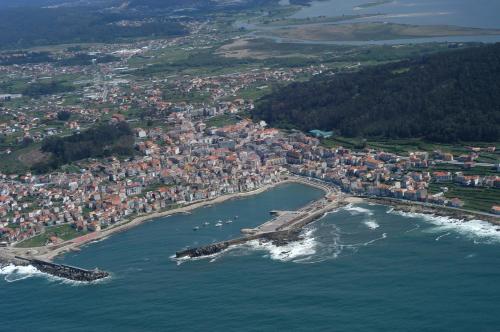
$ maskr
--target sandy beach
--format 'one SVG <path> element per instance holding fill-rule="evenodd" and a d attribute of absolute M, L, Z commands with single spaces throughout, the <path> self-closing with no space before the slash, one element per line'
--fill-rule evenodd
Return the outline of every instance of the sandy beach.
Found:
<path fill-rule="evenodd" d="M 228 200 L 241 198 L 249 196 L 256 195 L 275 187 L 287 183 L 300 183 L 309 185 L 325 190 L 321 185 L 304 180 L 300 178 L 290 177 L 290 178 L 271 184 L 266 185 L 254 190 L 247 192 L 243 192 L 225 195 L 212 199 L 201 200 L 194 203 L 170 210 L 162 211 L 139 215 L 135 217 L 131 220 L 127 219 L 120 222 L 107 229 L 100 231 L 87 234 L 61 243 L 53 246 L 46 246 L 30 248 L 18 248 L 12 247 L 5 250 L 12 255 L 17 255 L 25 257 L 30 257 L 50 261 L 57 256 L 69 251 L 76 250 L 81 246 L 87 243 L 108 237 L 116 233 L 124 231 L 137 226 L 145 222 L 158 218 L 180 213 L 186 213 L 201 207 L 224 202 Z"/>
<path fill-rule="evenodd" d="M 9 257 L 16 255 L 24 257 L 41 259 L 50 261 L 57 256 L 69 251 L 78 250 L 79 247 L 88 243 L 109 237 L 116 233 L 124 231 L 137 226 L 145 222 L 158 218 L 181 213 L 187 213 L 193 210 L 203 207 L 224 202 L 229 200 L 241 198 L 259 194 L 280 185 L 287 183 L 300 183 L 315 187 L 324 191 L 328 192 L 325 186 L 319 183 L 298 177 L 290 177 L 281 181 L 263 186 L 257 189 L 250 191 L 224 195 L 213 199 L 206 199 L 173 209 L 138 215 L 131 219 L 126 219 L 104 230 L 87 234 L 61 243 L 56 245 L 28 248 L 21 248 L 11 247 L 0 250 L 0 256 Z M 468 220 L 475 219 L 482 219 L 498 225 L 500 222 L 497 217 L 450 208 L 434 206 L 427 206 L 399 200 L 378 198 L 366 198 L 346 195 L 344 199 L 347 203 L 358 204 L 366 201 L 374 203 L 393 206 L 395 209 L 408 212 L 413 212 L 438 215 L 445 215 L 449 217 Z"/>

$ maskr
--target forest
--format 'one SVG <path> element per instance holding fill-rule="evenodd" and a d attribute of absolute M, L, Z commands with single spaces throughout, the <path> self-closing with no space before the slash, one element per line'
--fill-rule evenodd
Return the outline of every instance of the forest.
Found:
<path fill-rule="evenodd" d="M 51 157 L 49 161 L 34 165 L 34 170 L 38 172 L 45 172 L 65 164 L 87 158 L 107 157 L 112 155 L 129 156 L 134 155 L 134 140 L 133 133 L 126 121 L 115 124 L 101 124 L 83 132 L 64 137 L 52 137 L 45 140 L 42 145 L 41 152 L 50 153 Z"/>
<path fill-rule="evenodd" d="M 23 95 L 34 98 L 38 98 L 45 95 L 49 95 L 61 93 L 74 91 L 75 87 L 67 82 L 61 81 L 52 80 L 47 82 L 42 82 L 44 81 L 28 84 L 19 91 Z"/>
<path fill-rule="evenodd" d="M 177 22 L 166 20 L 149 21 L 139 26 L 125 26 L 113 24 L 121 20 L 128 19 L 140 20 L 142 16 L 131 16 L 115 14 L 107 14 L 91 8 L 77 7 L 43 8 L 24 7 L 20 8 L 8 8 L 0 10 L 0 48 L 7 49 L 24 48 L 33 46 L 69 43 L 108 42 L 113 42 L 128 38 L 147 37 L 167 37 L 183 35 L 187 33 L 186 29 Z"/>
<path fill-rule="evenodd" d="M 475 47 L 423 56 L 409 60 L 365 68 L 356 72 L 330 73 L 320 75 L 306 82 L 297 82 L 277 89 L 268 95 L 259 100 L 253 114 L 254 118 L 264 120 L 272 125 L 287 128 L 295 128 L 307 131 L 313 129 L 332 130 L 337 134 L 349 137 L 421 138 L 437 142 L 476 141 L 498 141 L 500 137 L 500 55 L 500 43 L 486 46 Z"/>

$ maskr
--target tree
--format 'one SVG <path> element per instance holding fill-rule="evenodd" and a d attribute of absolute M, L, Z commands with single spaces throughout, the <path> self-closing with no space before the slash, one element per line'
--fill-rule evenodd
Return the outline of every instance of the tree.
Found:
<path fill-rule="evenodd" d="M 72 114 L 68 111 L 61 111 L 57 113 L 57 119 L 61 121 L 68 121 L 70 119 L 71 115 Z"/>

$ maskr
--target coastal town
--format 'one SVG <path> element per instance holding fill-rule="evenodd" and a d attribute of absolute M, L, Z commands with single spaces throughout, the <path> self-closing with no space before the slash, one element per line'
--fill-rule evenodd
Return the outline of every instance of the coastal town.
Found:
<path fill-rule="evenodd" d="M 204 71 L 157 76 L 148 61 L 171 49 L 181 52 L 202 50 L 212 44 L 230 40 L 214 32 L 213 26 L 204 23 L 189 25 L 190 35 L 178 38 L 138 41 L 127 44 L 92 45 L 84 50 L 78 47 L 55 50 L 51 53 L 23 52 L 3 54 L 0 60 L 0 75 L 5 81 L 25 82 L 29 88 L 22 94 L 10 85 L 0 85 L 0 125 L 2 166 L 0 170 L 0 245 L 11 247 L 57 246 L 67 241 L 128 223 L 136 217 L 169 210 L 228 195 L 249 192 L 279 183 L 293 175 L 317 179 L 334 185 L 348 194 L 369 197 L 383 197 L 470 210 L 464 198 L 453 195 L 449 187 L 500 189 L 499 163 L 496 146 L 470 146 L 462 155 L 438 150 L 430 151 L 414 151 L 402 155 L 368 147 L 355 149 L 324 144 L 333 134 L 316 130 L 309 133 L 271 128 L 265 122 L 251 119 L 256 100 L 273 85 L 309 78 L 331 70 L 325 63 L 283 67 L 242 67 L 238 71 L 221 70 L 212 74 Z M 40 151 L 41 144 L 52 137 L 66 137 L 77 135 L 102 123 L 114 126 L 125 125 L 133 134 L 133 154 L 126 156 L 106 156 L 102 158 L 86 158 L 52 169 L 41 171 L 36 167 L 51 155 Z M 489 216 L 500 215 L 500 201 L 478 211 Z M 348 69 L 361 65 L 356 62 L 343 65 Z M 481 160 L 482 153 L 488 153 L 490 160 Z"/>
<path fill-rule="evenodd" d="M 500 288 L 496 280 L 500 269 L 500 1 L 405 0 L 0 0 L 0 300 L 1 331 L 240 331 L 497 331 Z"/>
<path fill-rule="evenodd" d="M 103 160 L 89 160 L 79 163 L 79 171 L 72 173 L 54 172 L 42 175 L 28 173 L 21 175 L 2 174 L 0 204 L 1 226 L 0 231 L 4 245 L 16 245 L 45 232 L 49 233 L 55 225 L 69 225 L 81 235 L 102 230 L 127 221 L 135 216 L 173 208 L 225 195 L 255 190 L 264 186 L 278 183 L 292 174 L 318 179 L 338 185 L 343 191 L 357 195 L 388 197 L 460 208 L 464 205 L 461 199 L 445 196 L 445 188 L 435 195 L 428 192 L 430 182 L 441 184 L 454 183 L 464 186 L 500 187 L 500 176 L 469 176 L 459 172 L 429 172 L 428 167 L 438 162 L 451 161 L 452 156 L 415 152 L 408 157 L 372 150 L 358 152 L 343 148 L 324 148 L 319 139 L 297 131 L 287 133 L 247 119 L 222 127 L 207 127 L 204 118 L 196 119 L 188 112 L 169 113 L 165 121 L 172 129 L 168 130 L 158 127 L 134 129 L 137 155 L 124 161 L 112 156 Z M 461 157 L 466 159 L 463 164 L 464 169 L 470 167 L 474 157 L 472 150 L 470 155 Z M 55 235 L 48 237 L 49 244 L 56 245 L 64 241 Z M 500 206 L 491 206 L 491 214 L 500 214 Z M 235 105 L 245 105 L 244 101 Z"/>

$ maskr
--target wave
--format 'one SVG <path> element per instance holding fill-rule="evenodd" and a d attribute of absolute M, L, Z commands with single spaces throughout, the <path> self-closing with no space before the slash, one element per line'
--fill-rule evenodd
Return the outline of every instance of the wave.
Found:
<path fill-rule="evenodd" d="M 368 219 L 370 220 L 367 220 L 363 222 L 368 228 L 373 230 L 378 228 L 381 226 L 374 220 Z"/>
<path fill-rule="evenodd" d="M 24 266 L 17 266 L 12 264 L 8 264 L 10 265 L 5 266 L 0 269 L 0 275 L 5 275 L 4 280 L 8 282 L 13 282 L 22 280 L 38 275 L 43 274 L 32 265 Z"/>
<path fill-rule="evenodd" d="M 437 237 L 436 237 L 435 241 L 438 241 L 442 238 L 451 234 L 451 232 L 447 232 L 447 233 L 441 235 Z"/>
<path fill-rule="evenodd" d="M 276 246 L 271 243 L 260 243 L 257 241 L 252 241 L 248 246 L 253 250 L 264 250 L 268 252 L 264 257 L 283 262 L 289 262 L 305 264 L 313 264 L 336 259 L 341 255 L 355 254 L 361 247 L 367 246 L 383 239 L 387 238 L 387 234 L 383 233 L 380 237 L 362 243 L 348 244 L 342 243 L 340 230 L 336 225 L 328 224 L 322 224 L 320 229 L 316 228 L 312 228 L 306 229 L 302 235 L 304 239 L 284 246 Z"/>
<path fill-rule="evenodd" d="M 228 253 L 233 256 L 243 256 L 250 255 L 254 252 L 265 252 L 263 257 L 273 260 L 283 262 L 289 262 L 303 264 L 310 264 L 319 263 L 324 261 L 337 259 L 341 255 L 347 255 L 356 253 L 362 247 L 368 246 L 376 242 L 387 238 L 387 232 L 378 237 L 364 242 L 350 244 L 341 242 L 341 236 L 345 235 L 336 224 L 325 223 L 307 226 L 301 234 L 301 239 L 282 246 L 275 245 L 270 241 L 253 240 L 239 245 L 231 246 L 220 252 L 207 256 L 191 258 L 189 257 L 178 258 L 173 255 L 169 257 L 179 265 L 189 261 L 208 260 L 210 263 L 215 262 Z M 374 229 L 380 226 L 372 220 L 370 226 Z"/>
<path fill-rule="evenodd" d="M 349 204 L 342 208 L 342 209 L 350 212 L 352 215 L 365 214 L 370 216 L 373 215 L 373 212 L 368 209 L 357 206 L 354 206 L 353 204 Z"/>
<path fill-rule="evenodd" d="M 370 240 L 365 242 L 353 244 L 348 244 L 342 245 L 342 247 L 354 249 L 357 249 L 363 246 L 367 246 L 376 242 L 387 238 L 387 233 L 383 233 L 381 237 Z"/>
<path fill-rule="evenodd" d="M 420 225 L 416 224 L 414 225 L 416 226 L 404 232 L 407 233 L 408 233 L 419 229 L 420 227 Z"/>
<path fill-rule="evenodd" d="M 294 260 L 298 258 L 302 258 L 316 254 L 316 249 L 318 244 L 313 235 L 315 229 L 309 229 L 303 233 L 303 238 L 300 240 L 292 242 L 283 246 L 277 246 L 268 241 L 263 242 L 261 241 L 255 240 L 247 242 L 246 245 L 251 248 L 257 250 L 264 250 L 268 252 L 269 258 L 285 262 Z"/>
<path fill-rule="evenodd" d="M 80 281 L 76 281 L 63 278 L 51 275 L 40 271 L 31 265 L 23 266 L 18 266 L 13 264 L 9 264 L 0 268 L 0 276 L 4 276 L 4 280 L 9 283 L 15 282 L 23 280 L 34 277 L 40 277 L 45 279 L 51 282 L 60 282 L 58 283 L 74 286 L 81 286 L 101 283 L 108 282 L 111 278 L 111 276 L 98 280 L 90 282 Z"/>
<path fill-rule="evenodd" d="M 108 236 L 107 236 L 97 239 L 90 241 L 89 243 L 93 244 L 95 243 L 99 243 L 104 241 L 110 238 L 109 234 Z"/>
<path fill-rule="evenodd" d="M 441 216 L 439 216 L 428 214 L 404 212 L 400 211 L 387 211 L 387 213 L 395 214 L 410 218 L 417 218 L 422 220 L 435 226 L 437 226 L 427 230 L 427 231 L 435 233 L 452 231 L 472 240 L 478 244 L 491 244 L 500 242 L 500 226 L 498 226 L 482 220 L 470 220 L 470 221 Z"/>

